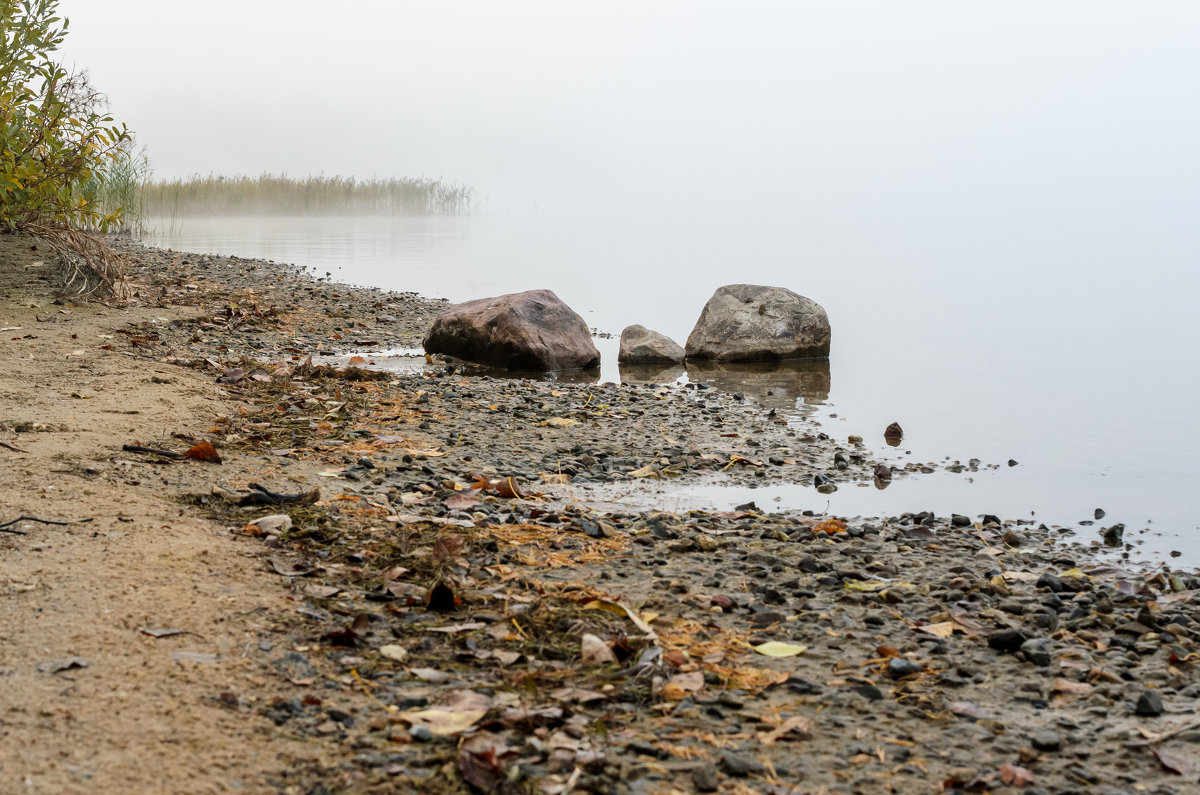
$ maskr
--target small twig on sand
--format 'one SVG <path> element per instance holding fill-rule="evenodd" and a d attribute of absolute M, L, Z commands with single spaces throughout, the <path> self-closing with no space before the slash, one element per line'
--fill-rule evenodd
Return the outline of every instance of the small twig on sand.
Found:
<path fill-rule="evenodd" d="M 1143 741 L 1127 743 L 1126 747 L 1131 749 L 1136 748 L 1154 746 L 1187 732 L 1200 728 L 1200 723 L 1194 722 L 1166 731 L 1159 735 L 1148 738 Z"/>
<path fill-rule="evenodd" d="M 89 517 L 84 519 L 67 521 L 48 520 L 30 516 L 23 515 L 7 522 L 0 523 L 0 532 L 19 535 L 27 535 L 22 531 L 10 529 L 12 526 L 24 521 L 38 522 L 44 524 L 62 526 L 85 523 L 93 521 L 94 517 Z"/>
<path fill-rule="evenodd" d="M 127 444 L 122 446 L 122 451 L 155 454 L 171 458 L 180 459 L 185 458 L 185 454 L 173 451 L 130 444 Z"/>
<path fill-rule="evenodd" d="M 29 451 L 19 448 L 14 445 L 10 444 L 6 442 L 0 441 L 0 447 L 1 447 L 17 452 L 24 453 L 28 453 Z"/>

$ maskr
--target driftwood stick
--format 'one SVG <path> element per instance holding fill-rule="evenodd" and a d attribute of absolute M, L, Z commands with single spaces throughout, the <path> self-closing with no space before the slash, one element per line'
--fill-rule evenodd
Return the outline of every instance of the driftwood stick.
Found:
<path fill-rule="evenodd" d="M 24 453 L 28 453 L 29 451 L 16 447 L 16 446 L 0 440 L 0 447 L 1 447 L 17 452 Z"/>
<path fill-rule="evenodd" d="M 68 525 L 85 523 L 93 521 L 94 517 L 90 517 L 78 520 L 62 521 L 42 519 L 37 517 L 23 515 L 12 520 L 0 523 L 0 532 L 26 536 L 26 532 L 10 529 L 10 528 L 22 521 L 28 521 L 51 525 L 65 526 Z"/>
<path fill-rule="evenodd" d="M 186 458 L 183 453 L 162 449 L 130 444 L 125 444 L 122 448 L 123 451 L 139 453 L 144 453 L 155 454 L 171 458 L 180 459 Z"/>
<path fill-rule="evenodd" d="M 1165 732 L 1152 738 L 1142 741 L 1127 743 L 1126 747 L 1131 749 L 1136 748 L 1154 746 L 1189 731 L 1200 728 L 1200 723 L 1193 722 Z"/>

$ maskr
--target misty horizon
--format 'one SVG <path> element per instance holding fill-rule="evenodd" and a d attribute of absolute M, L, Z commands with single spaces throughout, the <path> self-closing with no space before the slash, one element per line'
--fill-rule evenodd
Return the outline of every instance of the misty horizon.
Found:
<path fill-rule="evenodd" d="M 719 4 L 616 4 L 594 11 L 549 3 L 417 5 L 370 2 L 340 19 L 315 3 L 215 2 L 199 13 L 137 0 L 98 4 L 67 0 L 60 9 L 72 22 L 62 58 L 89 70 L 118 120 L 130 124 L 161 180 L 211 174 L 436 178 L 473 187 L 490 208 L 691 211 L 703 217 L 786 215 L 805 228 L 859 233 L 954 222 L 973 235 L 996 227 L 1045 239 L 1045 215 L 1065 234 L 1111 234 L 1131 224 L 1179 234 L 1178 220 L 1196 205 L 1195 163 L 1187 156 L 1200 124 L 1183 97 L 1196 66 L 1200 9 L 1179 2 L 1128 13 L 1124 4 L 1067 3 L 1050 7 L 949 3 L 749 4 L 727 9 Z"/>

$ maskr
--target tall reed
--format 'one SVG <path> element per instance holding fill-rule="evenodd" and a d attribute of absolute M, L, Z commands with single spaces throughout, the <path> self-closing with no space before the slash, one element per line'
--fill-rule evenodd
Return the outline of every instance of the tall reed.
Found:
<path fill-rule="evenodd" d="M 151 166 L 144 147 L 138 148 L 131 138 L 115 148 L 102 167 L 91 173 L 86 181 L 80 187 L 80 193 L 83 200 L 94 204 L 99 211 L 98 219 L 91 231 L 139 236 L 144 232 L 143 222 L 146 216 L 144 187 L 151 175 Z"/>
<path fill-rule="evenodd" d="M 471 211 L 474 200 L 473 188 L 429 178 L 398 178 L 359 180 L 354 178 L 317 176 L 297 179 L 282 175 L 263 174 L 257 177 L 193 176 L 187 179 L 149 182 L 141 191 L 145 214 L 160 217 L 172 217 L 256 214 L 304 215 L 354 214 L 365 215 L 406 215 L 461 214 Z"/>

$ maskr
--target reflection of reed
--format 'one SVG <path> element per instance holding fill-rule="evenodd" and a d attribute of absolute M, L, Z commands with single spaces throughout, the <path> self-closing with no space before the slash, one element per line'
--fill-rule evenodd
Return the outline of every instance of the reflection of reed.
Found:
<path fill-rule="evenodd" d="M 828 400 L 831 387 L 830 365 L 827 359 L 782 362 L 718 363 L 710 361 L 688 360 L 686 364 L 687 375 L 690 381 L 703 381 L 728 392 L 740 391 L 753 396 L 763 406 L 777 408 L 795 408 L 800 400 L 807 404 L 822 403 Z"/>

